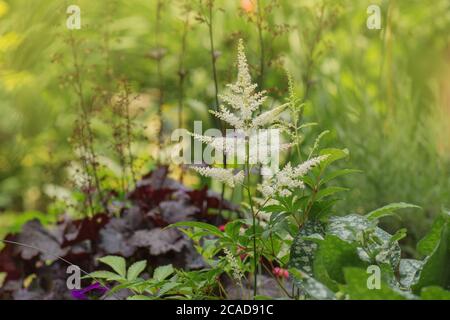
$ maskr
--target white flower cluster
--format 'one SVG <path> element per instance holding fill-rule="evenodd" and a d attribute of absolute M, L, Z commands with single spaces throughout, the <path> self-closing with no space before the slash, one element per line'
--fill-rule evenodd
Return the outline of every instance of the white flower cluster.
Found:
<path fill-rule="evenodd" d="M 227 184 L 228 186 L 233 187 L 239 184 L 242 184 L 244 179 L 244 172 L 240 171 L 236 174 L 234 174 L 233 169 L 216 168 L 210 167 L 192 167 L 193 170 L 197 171 L 200 175 L 214 179 Z"/>
<path fill-rule="evenodd" d="M 226 93 L 219 96 L 231 109 L 231 110 L 222 105 L 218 111 L 211 111 L 215 116 L 232 126 L 233 128 L 242 130 L 248 134 L 253 130 L 271 124 L 287 105 L 285 104 L 254 117 L 254 112 L 259 109 L 266 99 L 265 91 L 256 92 L 257 85 L 252 82 L 246 57 L 244 51 L 244 46 L 241 38 L 238 47 L 238 74 L 236 83 L 226 85 L 228 89 Z"/>
<path fill-rule="evenodd" d="M 238 45 L 238 72 L 237 81 L 233 84 L 228 84 L 227 86 L 229 90 L 226 94 L 220 96 L 221 99 L 234 109 L 240 113 L 240 117 L 245 123 L 252 119 L 253 113 L 255 111 L 263 104 L 267 97 L 265 95 L 265 91 L 257 92 L 255 91 L 258 84 L 253 84 L 249 71 L 247 60 L 244 51 L 244 46 L 241 38 Z"/>
<path fill-rule="evenodd" d="M 283 111 L 289 104 L 284 104 L 254 117 L 254 114 L 266 100 L 265 91 L 256 92 L 257 84 L 253 84 L 251 78 L 247 61 L 244 51 L 244 46 L 241 38 L 238 45 L 238 73 L 236 82 L 232 84 L 227 84 L 228 89 L 226 93 L 219 97 L 230 107 L 228 108 L 221 104 L 218 111 L 211 111 L 215 116 L 228 124 L 239 133 L 233 137 L 215 137 L 192 134 L 195 139 L 207 144 L 219 152 L 225 153 L 228 157 L 236 157 L 241 158 L 246 155 L 246 138 L 250 141 L 249 159 L 252 164 L 267 162 L 264 156 L 268 151 L 269 148 L 267 140 L 260 139 L 260 134 L 256 133 L 257 129 L 270 125 Z M 205 176 L 211 177 L 226 183 L 231 186 L 241 183 L 243 178 L 243 173 L 233 174 L 233 170 L 229 170 L 218 168 L 195 168 L 193 169 Z M 271 142 L 273 149 L 273 142 Z"/>
<path fill-rule="evenodd" d="M 233 278 L 238 281 L 240 281 L 244 276 L 244 275 L 237 260 L 230 250 L 228 248 L 224 248 L 225 257 L 233 272 Z"/>
<path fill-rule="evenodd" d="M 258 186 L 258 189 L 266 200 L 274 197 L 278 195 L 284 197 L 290 196 L 292 194 L 292 190 L 296 188 L 305 188 L 304 184 L 301 179 L 309 170 L 327 158 L 327 154 L 322 156 L 319 156 L 306 161 L 298 166 L 294 167 L 289 163 L 281 170 L 275 174 L 271 177 L 263 181 L 263 183 Z"/>

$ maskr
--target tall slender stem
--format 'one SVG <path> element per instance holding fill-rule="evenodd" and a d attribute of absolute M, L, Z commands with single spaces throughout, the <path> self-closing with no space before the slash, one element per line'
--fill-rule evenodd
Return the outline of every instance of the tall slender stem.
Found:
<path fill-rule="evenodd" d="M 253 240 L 253 248 L 254 268 L 253 272 L 254 278 L 254 283 L 253 288 L 254 298 L 257 294 L 257 273 L 258 261 L 256 243 L 256 215 L 254 209 L 250 186 L 251 185 L 250 172 L 250 146 L 248 137 L 247 136 L 246 141 L 245 173 L 246 171 L 247 184 L 246 188 L 252 216 Z"/>
<path fill-rule="evenodd" d="M 160 30 L 161 12 L 163 4 L 164 3 L 160 0 L 157 1 L 156 14 L 155 30 L 156 54 L 157 65 L 156 68 L 159 94 L 158 101 L 157 117 L 158 117 L 160 126 L 158 132 L 158 150 L 161 151 L 163 142 L 163 138 L 164 124 L 163 120 L 162 109 L 164 101 L 164 92 L 163 88 L 164 88 L 162 76 L 162 64 L 163 52 L 160 43 Z"/>
<path fill-rule="evenodd" d="M 219 104 L 218 91 L 218 78 L 217 76 L 216 57 L 213 32 L 213 1 L 209 3 L 209 13 L 208 26 L 210 45 L 210 51 L 212 66 L 212 70 L 215 92 L 215 110 L 218 111 Z M 222 123 L 221 125 L 221 130 L 222 128 Z"/>
<path fill-rule="evenodd" d="M 259 88 L 263 88 L 264 84 L 265 61 L 265 51 L 263 33 L 263 17 L 262 12 L 261 1 L 257 0 L 257 19 L 258 37 L 259 41 L 260 57 L 260 65 L 259 80 L 258 82 Z"/>
<path fill-rule="evenodd" d="M 215 93 L 215 111 L 218 111 L 219 107 L 219 97 L 218 82 L 216 62 L 217 59 L 215 51 L 214 39 L 213 28 L 213 12 L 214 0 L 210 0 L 208 3 L 208 17 L 207 22 L 209 34 L 210 44 L 210 51 L 212 66 L 212 71 L 214 83 Z M 220 200 L 218 216 L 221 216 L 225 191 L 225 184 L 222 184 L 221 189 L 221 196 Z M 223 136 L 225 135 L 225 132 L 223 122 L 219 119 L 218 123 Z M 223 160 L 224 168 L 227 168 L 227 160 L 226 155 L 227 154 L 223 153 Z"/>
<path fill-rule="evenodd" d="M 178 108 L 178 128 L 183 128 L 183 116 L 184 94 L 184 83 L 186 75 L 186 71 L 184 67 L 184 57 L 186 52 L 187 42 L 187 36 L 189 28 L 189 10 L 186 11 L 185 19 L 183 25 L 183 32 L 181 42 L 181 49 L 179 59 L 179 66 L 178 71 L 179 81 L 178 86 L 179 84 Z M 183 167 L 181 164 L 180 171 L 180 182 L 183 182 L 184 174 Z"/>
<path fill-rule="evenodd" d="M 85 162 L 91 165 L 92 173 L 97 191 L 99 195 L 100 201 L 106 213 L 108 211 L 107 206 L 103 196 L 102 190 L 99 177 L 97 173 L 97 159 L 94 148 L 94 134 L 90 125 L 89 117 L 90 117 L 89 111 L 85 101 L 84 92 L 81 76 L 81 68 L 74 38 L 71 31 L 69 41 L 71 47 L 74 70 L 75 68 L 74 77 L 75 81 L 74 86 L 75 91 L 78 97 L 82 113 L 82 119 L 80 119 L 82 124 L 81 131 L 82 136 L 81 138 L 84 151 L 88 152 L 90 155 L 89 160 Z M 84 136 L 84 128 L 87 132 L 87 137 Z M 89 172 L 85 172 L 89 176 Z"/>
<path fill-rule="evenodd" d="M 319 44 L 322 34 L 324 26 L 325 8 L 325 2 L 321 7 L 319 17 L 318 26 L 309 49 L 306 66 L 306 71 L 303 77 L 304 91 L 302 101 L 306 101 L 309 97 L 311 86 L 311 78 L 314 65 L 314 53 L 318 44 Z M 300 111 L 300 118 L 303 114 L 303 107 Z"/>

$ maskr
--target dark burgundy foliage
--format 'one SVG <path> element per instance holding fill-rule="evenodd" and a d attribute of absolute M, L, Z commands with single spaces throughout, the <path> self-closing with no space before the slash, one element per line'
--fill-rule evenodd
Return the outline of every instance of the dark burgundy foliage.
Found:
<path fill-rule="evenodd" d="M 206 189 L 192 190 L 167 176 L 167 167 L 161 167 L 146 175 L 139 181 L 136 188 L 128 196 L 129 204 L 125 205 L 119 217 L 104 213 L 100 213 L 91 218 L 73 220 L 65 216 L 54 226 L 45 229 L 37 219 L 27 222 L 20 233 L 7 235 L 5 245 L 0 252 L 0 272 L 5 272 L 7 276 L 0 290 L 0 299 L 73 299 L 73 295 L 66 285 L 67 274 L 66 269 L 69 264 L 74 264 L 80 267 L 83 272 L 91 272 L 99 268 L 97 258 L 107 255 L 119 255 L 125 257 L 129 263 L 143 259 L 147 260 L 151 269 L 163 264 L 171 263 L 175 266 L 190 269 L 200 268 L 204 266 L 201 258 L 195 251 L 184 234 L 175 229 L 165 227 L 178 221 L 195 220 L 219 224 L 223 224 L 224 220 L 213 213 L 211 209 L 219 209 L 221 196 Z M 237 211 L 237 206 L 225 201 L 222 205 L 224 210 Z M 91 285 L 88 280 L 83 280 L 84 287 Z"/>

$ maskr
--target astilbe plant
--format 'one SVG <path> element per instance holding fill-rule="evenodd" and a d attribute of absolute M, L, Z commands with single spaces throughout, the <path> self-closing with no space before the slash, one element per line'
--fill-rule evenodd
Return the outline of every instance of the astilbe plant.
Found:
<path fill-rule="evenodd" d="M 286 108 L 288 103 L 281 105 L 258 114 L 266 99 L 265 91 L 257 91 L 257 85 L 252 82 L 242 40 L 240 40 L 238 47 L 238 73 L 236 82 L 228 85 L 226 93 L 219 97 L 227 104 L 221 105 L 218 111 L 211 111 L 213 115 L 222 120 L 235 130 L 234 136 L 218 137 L 204 136 L 193 134 L 194 138 L 206 143 L 217 151 L 225 153 L 229 159 L 239 157 L 240 154 L 244 154 L 243 164 L 239 167 L 229 168 L 207 167 L 192 167 L 201 175 L 206 176 L 225 183 L 232 188 L 240 184 L 247 192 L 249 211 L 248 215 L 251 219 L 250 233 L 253 265 L 252 270 L 254 276 L 253 281 L 254 295 L 257 295 L 257 284 L 258 263 L 260 255 L 258 247 L 260 227 L 260 213 L 265 205 L 276 202 L 276 196 L 287 197 L 292 195 L 291 190 L 305 188 L 305 184 L 301 180 L 309 170 L 328 157 L 324 155 L 312 158 L 302 164 L 295 166 L 288 164 L 281 170 L 265 180 L 258 188 L 262 193 L 263 199 L 258 199 L 261 206 L 257 207 L 251 189 L 255 187 L 251 180 L 253 166 L 265 164 L 257 162 L 265 160 L 258 157 L 258 151 L 263 150 L 268 147 L 263 143 L 259 143 L 257 130 L 270 127 Z M 258 141 L 258 143 L 250 145 L 250 141 Z M 280 145 L 281 149 L 290 145 Z"/>

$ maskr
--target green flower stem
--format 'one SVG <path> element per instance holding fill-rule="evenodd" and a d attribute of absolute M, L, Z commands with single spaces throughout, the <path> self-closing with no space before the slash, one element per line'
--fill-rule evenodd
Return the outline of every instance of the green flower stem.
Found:
<path fill-rule="evenodd" d="M 250 187 L 250 162 L 249 158 L 250 150 L 249 140 L 247 136 L 246 141 L 246 161 L 245 168 L 247 179 L 247 186 L 246 186 L 249 203 L 251 210 L 252 217 L 253 237 L 253 245 L 254 267 L 254 298 L 257 294 L 257 268 L 258 260 L 257 256 L 256 239 L 256 215 L 254 209 L 252 197 Z"/>

